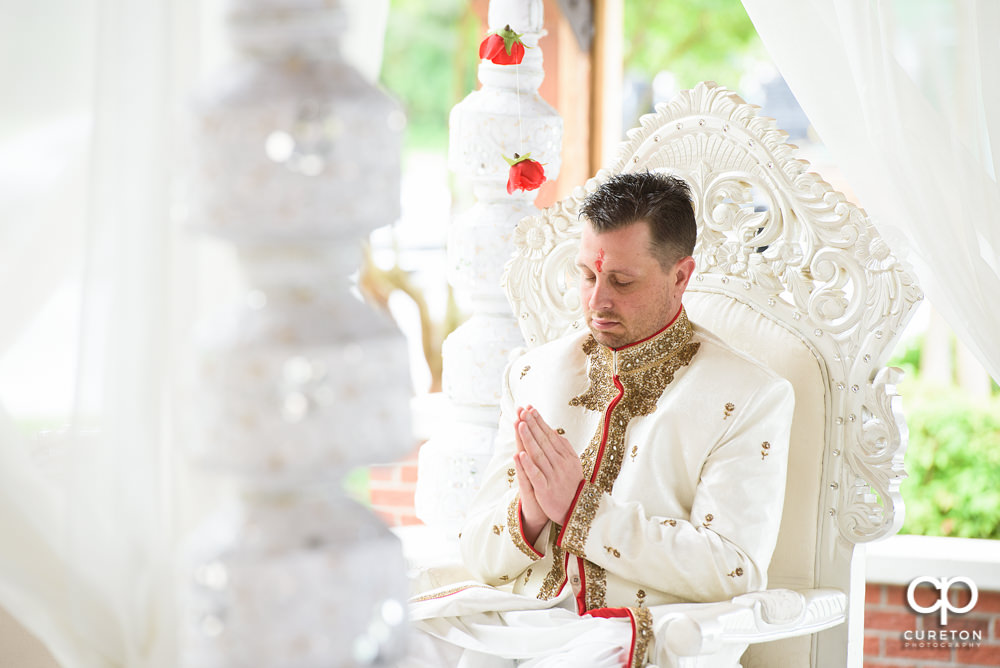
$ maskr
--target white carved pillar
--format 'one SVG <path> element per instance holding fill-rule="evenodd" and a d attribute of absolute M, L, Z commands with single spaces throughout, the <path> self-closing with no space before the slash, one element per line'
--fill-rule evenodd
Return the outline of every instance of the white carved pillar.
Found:
<path fill-rule="evenodd" d="M 448 247 L 449 282 L 471 307 L 471 318 L 448 337 L 443 346 L 443 388 L 451 407 L 451 420 L 420 449 L 415 512 L 425 523 L 450 530 L 458 527 L 479 484 L 480 476 L 491 456 L 499 412 L 502 373 L 512 353 L 524 343 L 500 284 L 504 265 L 513 251 L 513 233 L 520 218 L 538 211 L 533 204 L 538 190 L 507 193 L 508 165 L 504 158 L 531 153 L 531 158 L 543 164 L 547 180 L 554 180 L 559 174 L 563 119 L 537 94 L 544 75 L 539 39 L 543 36 L 543 0 L 491 0 L 488 19 L 490 31 L 500 31 L 507 25 L 521 36 L 527 50 L 520 65 L 497 65 L 485 60 L 478 67 L 482 86 L 453 108 L 450 118 L 449 164 L 452 170 L 471 179 L 477 203 L 452 222 Z"/>
<path fill-rule="evenodd" d="M 407 409 L 410 395 L 406 345 L 390 319 L 369 309 L 352 294 L 349 276 L 361 264 L 360 239 L 398 216 L 401 111 L 340 56 L 337 45 L 345 28 L 342 9 L 332 0 L 235 0 L 225 16 L 239 60 L 208 82 L 198 99 L 194 122 L 193 193 L 196 230 L 235 245 L 248 289 L 242 302 L 202 324 L 198 345 L 197 382 L 191 408 L 196 420 L 193 457 L 204 476 L 231 490 L 226 507 L 209 516 L 191 538 L 181 580 L 181 654 L 183 666 L 203 668 L 259 666 L 314 667 L 392 665 L 401 656 L 407 588 L 400 544 L 371 512 L 343 495 L 340 479 L 355 466 L 397 460 L 412 447 Z"/>

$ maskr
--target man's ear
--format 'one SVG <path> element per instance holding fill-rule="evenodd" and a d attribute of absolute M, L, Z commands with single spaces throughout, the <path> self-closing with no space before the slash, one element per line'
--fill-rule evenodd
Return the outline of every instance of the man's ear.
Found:
<path fill-rule="evenodd" d="M 694 273 L 695 269 L 695 262 L 692 256 L 687 256 L 682 258 L 675 264 L 674 271 L 675 282 L 676 286 L 683 290 L 687 285 Z"/>

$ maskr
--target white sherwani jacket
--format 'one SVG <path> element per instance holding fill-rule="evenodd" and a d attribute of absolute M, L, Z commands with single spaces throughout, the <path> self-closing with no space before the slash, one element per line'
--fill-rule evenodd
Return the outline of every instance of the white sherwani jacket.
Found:
<path fill-rule="evenodd" d="M 633 631 L 630 664 L 642 666 L 651 647 L 653 616 L 668 604 L 725 600 L 764 587 L 781 517 L 793 399 L 791 384 L 691 323 L 683 310 L 674 323 L 651 338 L 616 350 L 598 344 L 589 333 L 569 336 L 534 349 L 507 367 L 496 451 L 460 537 L 464 566 L 482 583 L 514 595 L 511 603 L 532 598 L 531 608 L 572 598 L 577 615 L 630 618 Z M 523 536 L 513 460 L 515 407 L 530 404 L 575 446 L 582 459 L 585 477 L 564 525 L 549 524 L 532 546 Z M 447 606 L 448 614 L 463 613 L 462 598 L 496 601 L 495 595 L 470 594 L 464 589 L 429 593 L 417 605 L 417 619 L 434 614 L 434 605 Z"/>

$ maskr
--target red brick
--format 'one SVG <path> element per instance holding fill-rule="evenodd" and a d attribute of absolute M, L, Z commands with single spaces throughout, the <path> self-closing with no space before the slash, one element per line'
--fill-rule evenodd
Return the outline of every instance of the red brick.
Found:
<path fill-rule="evenodd" d="M 956 648 L 956 660 L 963 665 L 986 666 L 1000 666 L 1000 645 L 983 642 L 978 647 Z"/>
<path fill-rule="evenodd" d="M 371 502 L 373 506 L 383 508 L 387 507 L 396 509 L 405 508 L 412 509 L 414 505 L 414 491 L 403 489 L 382 489 L 374 488 L 370 490 L 371 498 Z"/>
<path fill-rule="evenodd" d="M 417 525 L 421 525 L 424 523 L 414 515 L 410 514 L 401 514 L 399 517 L 399 524 L 406 526 Z"/>
<path fill-rule="evenodd" d="M 414 462 L 413 464 L 408 464 L 400 466 L 400 473 L 402 482 L 407 483 L 416 483 L 418 478 L 418 470 L 417 466 Z"/>
<path fill-rule="evenodd" d="M 865 633 L 864 640 L 864 646 L 863 653 L 865 658 L 872 657 L 881 657 L 881 639 L 877 634 Z"/>
<path fill-rule="evenodd" d="M 990 640 L 995 641 L 1000 641 L 1000 617 L 994 617 L 992 621 L 992 629 L 990 637 Z"/>
<path fill-rule="evenodd" d="M 890 663 L 886 663 L 878 661 L 874 662 L 868 661 L 867 656 L 863 664 L 863 668 L 917 668 L 917 664 L 912 663 L 905 661 L 901 661 Z M 932 664 L 921 664 L 924 666 L 928 666 Z"/>
<path fill-rule="evenodd" d="M 892 609 L 886 610 L 874 610 L 865 608 L 865 629 L 900 631 L 915 628 L 916 620 L 913 614 Z"/>
<path fill-rule="evenodd" d="M 882 585 L 867 583 L 866 585 L 865 602 L 866 608 L 875 605 L 881 605 L 885 603 L 885 587 Z"/>
<path fill-rule="evenodd" d="M 980 591 L 978 600 L 973 610 L 978 613 L 990 612 L 995 613 L 1000 613 L 1000 592 L 990 591 Z"/>
<path fill-rule="evenodd" d="M 940 624 L 940 615 L 936 613 L 918 615 L 921 621 L 919 628 L 930 630 L 953 630 L 960 631 L 965 630 L 970 632 L 979 631 L 984 639 L 988 638 L 990 623 L 990 617 L 978 615 L 960 615 L 952 614 L 948 616 L 948 622 L 945 626 Z"/>
<path fill-rule="evenodd" d="M 906 600 L 906 587 L 899 585 L 887 585 L 885 588 L 885 603 L 890 606 L 910 609 Z"/>
<path fill-rule="evenodd" d="M 383 466 L 371 466 L 369 469 L 369 480 L 372 482 L 394 482 L 399 480 L 398 473 L 398 467 L 394 465 L 387 466 Z"/>
<path fill-rule="evenodd" d="M 921 641 L 911 640 L 908 647 L 904 647 L 904 641 L 901 635 L 886 637 L 884 643 L 884 656 L 890 658 L 904 658 L 926 660 L 950 660 L 951 652 L 950 647 L 937 647 L 925 646 L 936 644 L 932 642 L 922 641 L 926 645 L 920 648 Z"/>

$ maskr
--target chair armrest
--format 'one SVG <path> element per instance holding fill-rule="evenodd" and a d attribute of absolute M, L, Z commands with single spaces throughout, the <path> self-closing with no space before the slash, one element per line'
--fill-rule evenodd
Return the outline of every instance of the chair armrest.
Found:
<path fill-rule="evenodd" d="M 690 657 L 711 654 L 728 644 L 754 644 L 815 633 L 841 623 L 846 619 L 847 597 L 842 591 L 834 589 L 812 589 L 797 591 L 785 589 L 773 589 L 739 596 L 727 602 L 707 603 L 680 613 L 668 613 L 656 623 L 655 633 L 658 643 L 662 643 L 677 656 Z"/>

